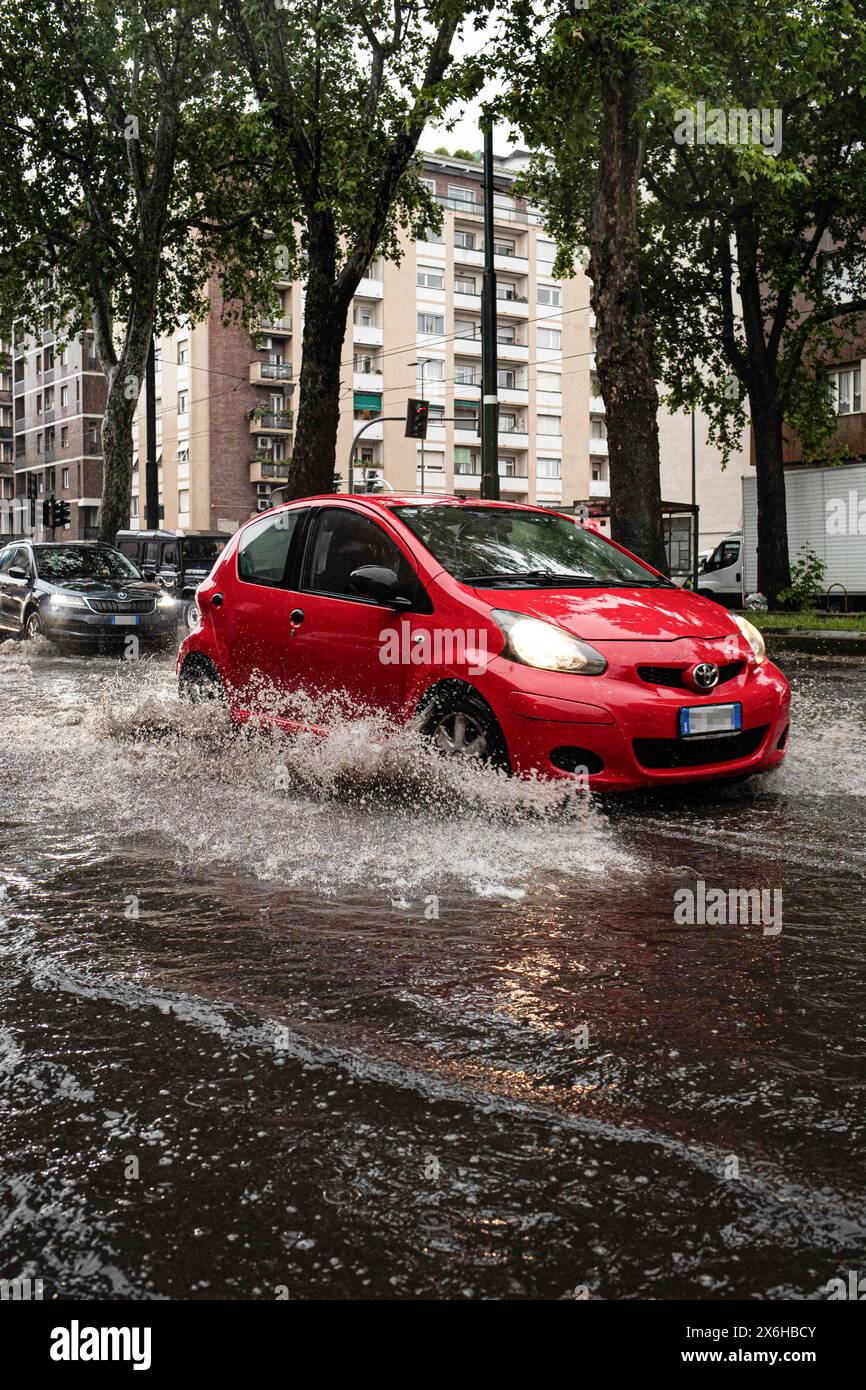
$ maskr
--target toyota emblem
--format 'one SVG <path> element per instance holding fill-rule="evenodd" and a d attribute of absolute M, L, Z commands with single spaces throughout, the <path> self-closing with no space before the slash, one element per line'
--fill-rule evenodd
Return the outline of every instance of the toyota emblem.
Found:
<path fill-rule="evenodd" d="M 705 662 L 695 666 L 690 674 L 695 688 L 704 691 L 712 690 L 717 684 L 719 679 L 719 669 L 717 665 Z"/>

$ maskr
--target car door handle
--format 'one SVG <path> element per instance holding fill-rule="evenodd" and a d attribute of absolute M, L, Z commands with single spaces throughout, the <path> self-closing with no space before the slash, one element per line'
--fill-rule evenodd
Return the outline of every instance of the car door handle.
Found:
<path fill-rule="evenodd" d="M 224 599 L 223 594 L 218 592 L 212 596 L 211 602 L 213 606 L 219 608 L 223 605 Z"/>
<path fill-rule="evenodd" d="M 736 581 L 741 581 L 741 574 L 739 571 L 736 575 Z"/>
<path fill-rule="evenodd" d="M 290 620 L 293 625 L 300 625 L 304 620 L 304 611 L 299 608 L 295 608 L 290 615 Z"/>

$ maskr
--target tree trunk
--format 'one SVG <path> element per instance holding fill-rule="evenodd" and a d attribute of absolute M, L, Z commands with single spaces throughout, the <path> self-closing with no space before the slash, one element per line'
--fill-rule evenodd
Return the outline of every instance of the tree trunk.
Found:
<path fill-rule="evenodd" d="M 138 398 L 126 399 L 120 368 L 115 368 L 109 375 L 108 391 L 102 425 L 103 483 L 99 528 L 99 540 L 113 544 L 118 530 L 128 527 L 130 522 L 132 470 L 133 454 L 132 427 Z"/>
<path fill-rule="evenodd" d="M 751 416 L 754 435 L 757 490 L 758 570 L 758 587 L 767 599 L 771 610 L 780 608 L 778 596 L 791 582 L 788 546 L 787 513 L 782 437 L 783 415 L 776 402 L 753 384 L 749 393 Z"/>
<path fill-rule="evenodd" d="M 334 471 L 344 471 L 337 465 L 336 452 L 340 397 L 341 360 L 350 300 L 336 288 L 336 240 L 328 217 L 310 227 L 308 275 L 304 319 L 302 366 L 299 385 L 299 403 L 292 461 L 286 495 L 289 499 L 333 492 Z"/>
<path fill-rule="evenodd" d="M 600 85 L 602 112 L 599 164 L 591 213 L 589 274 L 592 282 L 591 302 L 598 322 L 597 371 L 606 408 L 611 499 L 611 528 L 614 539 L 663 572 L 668 572 L 662 521 L 656 391 L 651 327 L 644 304 L 638 269 L 638 241 L 637 218 L 640 174 L 644 155 L 645 133 L 635 117 L 637 100 L 634 64 L 626 54 L 613 54 L 602 66 Z"/>

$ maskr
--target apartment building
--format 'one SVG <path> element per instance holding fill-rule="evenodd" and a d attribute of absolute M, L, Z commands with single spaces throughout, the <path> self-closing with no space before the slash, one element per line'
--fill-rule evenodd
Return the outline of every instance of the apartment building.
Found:
<path fill-rule="evenodd" d="M 51 314 L 48 309 L 39 336 L 14 336 L 12 342 L 0 343 L 0 535 L 21 533 L 30 476 L 35 477 L 37 504 L 52 494 L 70 503 L 71 517 L 65 533 L 72 538 L 95 538 L 102 487 L 101 425 L 105 401 L 106 384 L 95 355 L 92 334 L 84 334 L 65 345 L 56 341 Z M 41 529 L 41 505 L 37 505 L 37 535 Z"/>

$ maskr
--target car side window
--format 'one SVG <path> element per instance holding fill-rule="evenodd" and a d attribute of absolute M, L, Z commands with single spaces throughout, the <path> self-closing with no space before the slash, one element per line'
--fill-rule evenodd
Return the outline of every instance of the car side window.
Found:
<path fill-rule="evenodd" d="M 379 566 L 394 570 L 403 588 L 408 589 L 415 579 L 414 570 L 399 548 L 376 522 L 348 509 L 326 508 L 319 515 L 312 545 L 308 550 L 302 587 L 306 590 L 360 600 L 351 583 L 351 572 L 363 566 Z"/>
<path fill-rule="evenodd" d="M 162 557 L 162 565 L 169 566 L 177 567 L 178 563 L 178 549 L 175 544 L 171 544 L 164 547 Z"/>
<path fill-rule="evenodd" d="M 22 569 L 28 578 L 32 573 L 32 566 L 29 553 L 25 548 L 19 547 L 15 552 L 10 567 L 18 567 Z"/>
<path fill-rule="evenodd" d="M 739 542 L 725 542 L 723 545 L 720 567 L 726 567 L 736 563 L 739 558 L 740 548 Z"/>
<path fill-rule="evenodd" d="M 0 551 L 0 573 L 6 573 L 11 566 L 13 557 L 15 553 L 15 547 L 8 547 Z"/>
<path fill-rule="evenodd" d="M 296 510 L 267 517 L 245 528 L 239 543 L 237 557 L 237 570 L 239 578 L 244 582 L 271 587 L 284 587 L 290 550 L 303 510 Z"/>

